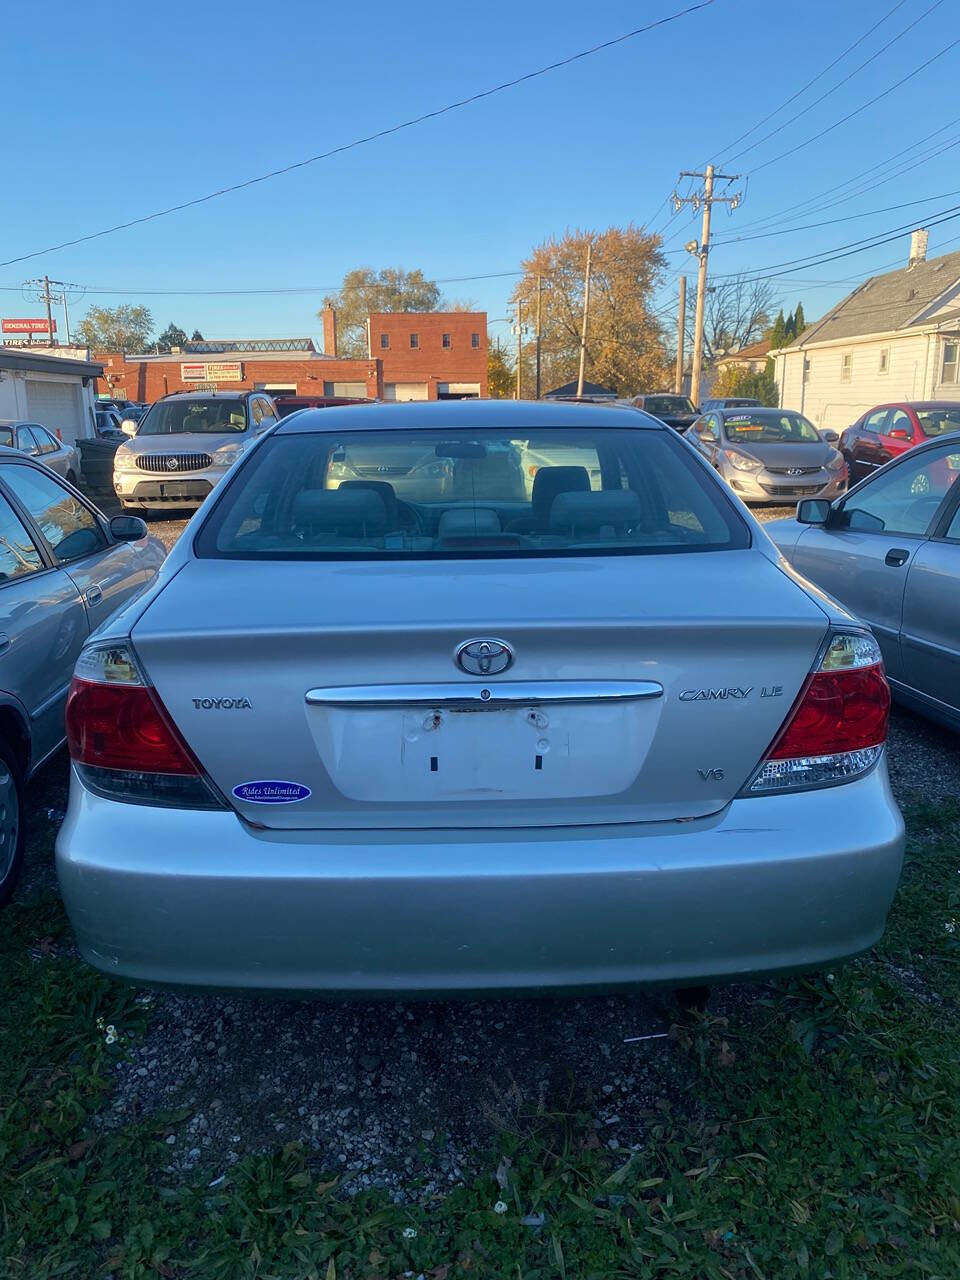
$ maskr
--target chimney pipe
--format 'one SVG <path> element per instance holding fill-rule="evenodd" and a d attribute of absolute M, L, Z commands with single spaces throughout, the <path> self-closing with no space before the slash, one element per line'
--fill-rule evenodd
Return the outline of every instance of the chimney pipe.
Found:
<path fill-rule="evenodd" d="M 912 267 L 926 260 L 928 237 L 928 229 L 918 228 L 911 233 L 910 252 L 908 267 Z"/>
<path fill-rule="evenodd" d="M 323 334 L 323 346 L 325 355 L 334 357 L 338 356 L 337 343 L 337 322 L 336 311 L 330 307 L 325 307 L 322 312 Z"/>

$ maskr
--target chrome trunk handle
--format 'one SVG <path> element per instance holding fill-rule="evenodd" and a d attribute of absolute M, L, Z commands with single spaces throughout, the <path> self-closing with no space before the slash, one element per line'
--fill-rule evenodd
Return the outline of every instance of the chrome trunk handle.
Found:
<path fill-rule="evenodd" d="M 486 684 L 439 683 L 435 684 L 371 685 L 314 688 L 304 695 L 307 705 L 359 709 L 410 707 L 432 707 L 467 710 L 487 710 L 507 707 L 555 704 L 627 702 L 658 698 L 663 695 L 663 685 L 653 681 L 573 681 L 490 682 Z"/>

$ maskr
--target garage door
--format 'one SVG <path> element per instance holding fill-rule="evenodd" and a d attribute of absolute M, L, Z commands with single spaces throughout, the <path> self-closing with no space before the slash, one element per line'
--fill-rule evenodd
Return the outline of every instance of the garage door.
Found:
<path fill-rule="evenodd" d="M 60 430 L 63 440 L 72 442 L 83 435 L 82 418 L 79 387 L 69 382 L 56 382 L 28 379 L 26 382 L 28 417 L 54 431 Z"/>
<path fill-rule="evenodd" d="M 428 399 L 428 389 L 427 384 L 419 383 L 397 383 L 385 383 L 384 388 L 384 399 L 392 401 L 422 401 Z"/>
<path fill-rule="evenodd" d="M 366 382 L 336 381 L 324 381 L 324 395 L 351 398 L 365 398 L 367 394 Z"/>

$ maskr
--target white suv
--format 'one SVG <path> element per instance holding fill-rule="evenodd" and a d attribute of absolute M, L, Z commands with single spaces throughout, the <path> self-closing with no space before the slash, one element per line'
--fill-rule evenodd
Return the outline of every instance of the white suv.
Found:
<path fill-rule="evenodd" d="M 124 509 L 198 507 L 227 471 L 262 433 L 277 422 L 277 411 L 270 396 L 260 391 L 174 393 L 157 401 L 137 424 L 127 419 L 121 428 L 131 438 L 117 449 L 114 461 L 114 490 Z"/>

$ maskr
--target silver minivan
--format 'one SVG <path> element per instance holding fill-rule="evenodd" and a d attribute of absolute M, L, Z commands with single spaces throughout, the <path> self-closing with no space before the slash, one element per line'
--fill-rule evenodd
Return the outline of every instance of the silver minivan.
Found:
<path fill-rule="evenodd" d="M 261 434 L 278 421 L 273 400 L 265 392 L 238 391 L 234 392 L 190 392 L 169 394 L 156 402 L 138 422 L 128 419 L 121 426 L 130 439 L 117 450 L 114 460 L 114 490 L 123 508 L 131 510 L 198 507 L 235 462 Z"/>

